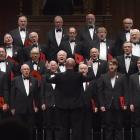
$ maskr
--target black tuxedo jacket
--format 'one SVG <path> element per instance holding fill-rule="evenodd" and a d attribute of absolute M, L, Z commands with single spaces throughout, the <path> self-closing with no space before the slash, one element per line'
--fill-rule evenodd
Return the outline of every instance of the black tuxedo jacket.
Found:
<path fill-rule="evenodd" d="M 22 61 L 22 57 L 21 57 L 21 48 L 19 48 L 19 47 L 14 45 L 12 46 L 12 52 L 13 52 L 13 55 L 12 58 L 16 63 L 20 63 L 21 64 L 23 61 Z M 6 46 L 5 46 L 6 50 L 7 50 Z M 11 60 L 11 59 L 8 59 Z M 11 58 L 11 57 L 10 58 Z"/>
<path fill-rule="evenodd" d="M 93 74 L 95 79 L 96 79 L 100 78 L 101 74 L 103 74 L 107 72 L 108 68 L 108 66 L 107 61 L 98 59 L 98 68 L 96 76 L 95 75 L 93 71 L 93 70 L 92 66 L 93 68 L 92 64 L 90 68 L 89 66 L 89 74 Z"/>
<path fill-rule="evenodd" d="M 52 74 L 47 74 L 49 75 L 44 75 L 43 78 L 41 86 L 41 104 L 45 104 L 47 107 L 51 107 L 55 105 L 55 91 L 57 90 L 53 89 L 52 83 L 48 83 L 46 80 L 46 76 L 50 76 Z"/>
<path fill-rule="evenodd" d="M 117 56 L 124 54 L 123 53 L 122 44 L 123 46 L 123 44 L 126 40 L 126 34 L 125 30 L 123 30 L 119 32 L 115 41 L 115 43 L 113 48 L 112 53 L 114 57 Z"/>
<path fill-rule="evenodd" d="M 85 101 L 85 105 L 89 108 L 92 108 L 92 101 L 90 100 L 94 100 L 95 106 L 98 107 L 99 103 L 97 93 L 97 85 L 95 81 L 93 80 L 89 82 L 86 83 L 88 83 L 86 88 L 84 92 Z"/>
<path fill-rule="evenodd" d="M 78 39 L 81 43 L 82 41 L 83 46 L 84 56 L 86 59 L 89 59 L 89 53 L 90 49 L 94 47 L 94 44 L 97 39 L 96 31 L 96 27 L 93 35 L 93 41 L 90 35 L 90 33 L 87 25 L 86 25 L 84 26 L 79 29 L 78 35 Z"/>
<path fill-rule="evenodd" d="M 14 45 L 18 46 L 19 47 L 24 47 L 25 43 L 24 41 L 24 45 L 21 39 L 19 28 L 17 28 L 15 29 L 11 31 L 10 30 L 11 37 L 12 35 Z M 26 39 L 24 40 L 28 40 L 29 38 L 29 32 L 27 28 L 26 33 Z"/>
<path fill-rule="evenodd" d="M 56 107 L 58 107 L 64 109 L 72 109 L 82 107 L 84 106 L 83 86 L 83 82 L 88 80 L 92 80 L 93 77 L 89 78 L 84 76 L 80 73 L 74 72 L 74 70 L 67 70 L 66 72 L 62 73 L 57 73 L 55 77 L 48 79 L 49 82 L 56 83 L 56 94 L 55 99 Z"/>
<path fill-rule="evenodd" d="M 6 75 L 7 74 L 1 71 L 0 72 L 0 96 L 4 97 L 4 102 L 8 104 L 9 104 L 9 99 L 10 93 L 8 89 L 8 80 Z"/>
<path fill-rule="evenodd" d="M 67 54 L 67 58 L 74 58 L 75 60 L 75 53 L 81 54 L 83 57 L 82 43 L 76 40 L 75 43 L 74 51 L 72 55 L 72 52 L 69 40 L 64 41 L 62 42 L 61 49 L 65 51 Z"/>
<path fill-rule="evenodd" d="M 118 72 L 119 72 L 126 75 L 128 77 L 132 74 L 136 73 L 137 71 L 138 73 L 137 62 L 138 58 L 139 57 L 135 56 L 132 55 L 130 63 L 130 67 L 129 68 L 128 73 L 126 72 L 125 61 L 124 55 L 120 55 L 122 56 L 118 56 L 116 57 L 118 61 Z"/>
<path fill-rule="evenodd" d="M 62 41 L 67 39 L 66 31 L 67 30 L 63 29 L 62 34 L 62 38 L 59 46 L 58 47 L 55 35 L 55 28 L 54 28 L 48 32 L 46 41 L 47 45 L 46 52 L 47 59 L 50 61 L 51 60 L 56 60 L 56 56 L 57 52 L 61 49 L 61 45 Z"/>
<path fill-rule="evenodd" d="M 28 97 L 27 95 L 23 81 L 23 80 L 22 76 L 18 76 L 12 81 L 11 96 L 11 109 L 15 109 L 15 113 L 18 114 L 34 113 L 33 112 L 33 106 L 36 105 L 37 107 L 38 103 L 39 92 L 38 87 L 38 82 L 35 78 L 31 77 L 29 79 L 29 93 Z"/>
<path fill-rule="evenodd" d="M 37 65 L 37 71 L 42 75 L 46 73 L 46 71 L 45 62 L 43 61 L 39 61 Z M 33 69 L 34 71 L 33 66 L 32 60 L 28 60 L 30 61 L 24 62 L 28 65 L 29 65 L 31 72 Z"/>
<path fill-rule="evenodd" d="M 107 54 L 108 56 L 108 54 L 112 55 L 112 50 L 114 46 L 114 41 L 109 39 L 106 39 L 105 44 L 106 42 L 107 49 L 106 47 L 107 51 L 106 50 Z M 95 42 L 93 47 L 97 48 L 99 51 L 100 53 L 100 42 L 98 38 Z M 107 58 L 107 60 L 108 60 L 108 59 Z"/>
<path fill-rule="evenodd" d="M 114 89 L 111 84 L 111 79 L 109 73 L 105 73 L 107 74 L 103 74 L 98 81 L 97 86 L 98 94 L 99 98 L 100 106 L 104 106 L 106 109 L 110 109 L 112 106 L 113 105 L 115 109 L 120 109 L 121 105 L 120 101 L 120 97 L 123 96 L 125 97 L 125 101 L 127 105 L 128 103 L 128 94 L 126 90 L 127 89 L 128 91 L 128 87 L 126 86 L 125 77 L 125 76 L 119 73 L 117 73 L 116 78 Z"/>
<path fill-rule="evenodd" d="M 130 95 L 130 104 L 135 104 L 133 105 L 137 108 L 140 108 L 140 95 L 139 97 L 140 91 L 139 77 L 138 73 L 136 73 L 130 76 L 130 80 L 129 84 L 130 82 L 129 86 L 130 90 L 129 89 L 130 93 L 129 91 Z"/>

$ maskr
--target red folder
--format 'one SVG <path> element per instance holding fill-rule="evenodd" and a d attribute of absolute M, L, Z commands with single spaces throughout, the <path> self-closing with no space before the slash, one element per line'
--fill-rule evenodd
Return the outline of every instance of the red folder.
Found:
<path fill-rule="evenodd" d="M 120 96 L 119 101 L 120 99 L 120 104 L 122 108 L 125 106 L 125 100 L 124 96 Z"/>
<path fill-rule="evenodd" d="M 94 113 L 95 111 L 95 109 L 96 105 L 94 99 L 91 99 L 92 109 Z"/>
<path fill-rule="evenodd" d="M 75 60 L 77 64 L 78 64 L 83 61 L 84 61 L 84 58 L 81 54 L 75 53 Z"/>

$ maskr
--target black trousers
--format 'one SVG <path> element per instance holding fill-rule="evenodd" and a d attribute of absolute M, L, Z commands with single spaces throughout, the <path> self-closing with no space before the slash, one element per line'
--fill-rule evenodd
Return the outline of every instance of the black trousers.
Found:
<path fill-rule="evenodd" d="M 91 108 L 87 107 L 85 108 L 85 112 L 84 127 L 84 140 L 92 140 L 92 138 L 95 139 L 100 139 L 101 135 L 100 133 L 101 129 L 101 123 L 100 112 L 94 113 Z"/>
<path fill-rule="evenodd" d="M 104 125 L 105 139 L 106 140 L 115 140 L 113 139 L 117 140 L 121 140 L 123 139 L 123 135 L 122 128 L 123 127 L 122 114 L 121 110 L 117 110 L 112 109 L 108 110 L 102 113 L 102 117 Z"/>
<path fill-rule="evenodd" d="M 133 124 L 134 126 L 133 125 L 134 128 L 135 140 L 140 140 L 140 108 L 135 108 L 135 112 L 133 114 Z"/>
<path fill-rule="evenodd" d="M 70 140 L 68 139 L 75 140 L 83 140 L 84 138 L 84 132 L 83 134 L 84 130 L 84 108 L 67 109 L 62 109 L 58 108 L 56 109 L 57 119 L 57 126 L 59 126 L 59 129 L 58 134 L 56 139 L 59 140 Z"/>
<path fill-rule="evenodd" d="M 46 111 L 43 112 L 43 126 L 45 127 L 46 133 L 45 132 L 46 136 L 46 140 L 52 140 L 56 139 L 57 135 L 57 131 L 59 130 L 59 126 L 57 129 L 56 120 L 56 116 L 57 118 L 56 112 L 56 108 L 54 107 L 48 107 Z"/>

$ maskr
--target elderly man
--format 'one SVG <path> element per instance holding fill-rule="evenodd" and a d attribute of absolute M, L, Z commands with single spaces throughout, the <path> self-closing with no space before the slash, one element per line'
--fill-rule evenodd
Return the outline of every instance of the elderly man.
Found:
<path fill-rule="evenodd" d="M 32 130 L 34 122 L 33 116 L 34 112 L 37 112 L 38 108 L 37 109 L 38 102 L 38 98 L 39 92 L 38 87 L 38 83 L 36 79 L 30 76 L 30 69 L 28 65 L 27 64 L 23 64 L 21 67 L 21 75 L 16 77 L 15 78 L 12 82 L 11 93 L 11 111 L 14 116 L 18 119 L 22 121 L 30 127 L 31 129 Z"/>

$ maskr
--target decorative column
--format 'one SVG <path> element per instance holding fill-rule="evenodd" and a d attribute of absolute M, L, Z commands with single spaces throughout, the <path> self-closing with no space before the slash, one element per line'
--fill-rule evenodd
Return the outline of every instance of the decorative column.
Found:
<path fill-rule="evenodd" d="M 108 15 L 110 15 L 110 0 L 106 0 L 106 1 L 105 14 Z"/>
<path fill-rule="evenodd" d="M 84 13 L 86 14 L 90 12 L 92 12 L 93 14 L 94 10 L 93 12 L 94 8 L 94 4 L 95 0 L 83 0 L 83 5 Z"/>
<path fill-rule="evenodd" d="M 42 14 L 42 10 L 43 0 L 32 0 L 32 15 L 37 16 Z"/>
<path fill-rule="evenodd" d="M 21 0 L 19 2 L 19 15 L 22 15 L 23 13 L 23 1 Z"/>

